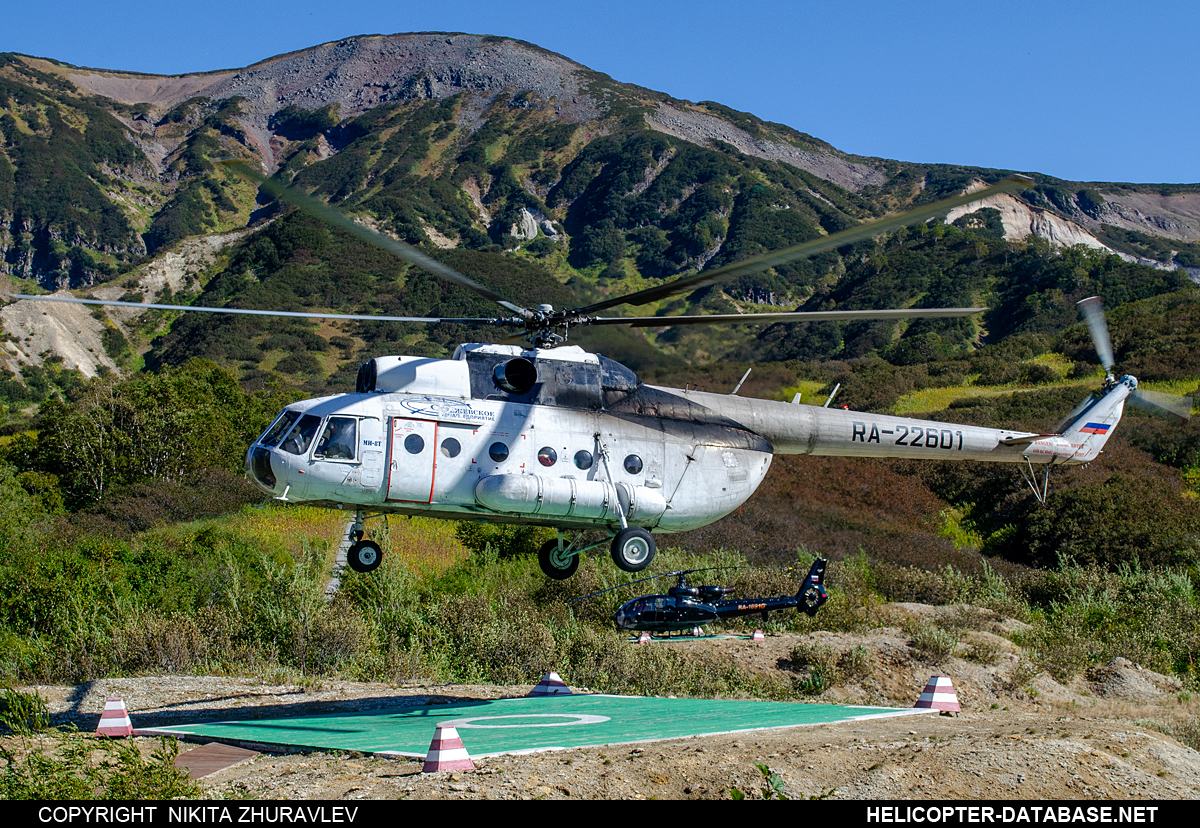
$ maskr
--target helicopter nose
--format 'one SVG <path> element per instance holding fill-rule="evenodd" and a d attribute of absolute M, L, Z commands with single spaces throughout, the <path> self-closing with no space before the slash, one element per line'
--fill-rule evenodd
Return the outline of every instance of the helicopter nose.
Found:
<path fill-rule="evenodd" d="M 288 469 L 286 462 L 280 462 L 280 458 L 273 456 L 273 451 L 265 446 L 256 445 L 247 453 L 246 462 L 246 469 L 247 475 L 257 486 L 273 496 L 287 484 L 286 478 Z"/>

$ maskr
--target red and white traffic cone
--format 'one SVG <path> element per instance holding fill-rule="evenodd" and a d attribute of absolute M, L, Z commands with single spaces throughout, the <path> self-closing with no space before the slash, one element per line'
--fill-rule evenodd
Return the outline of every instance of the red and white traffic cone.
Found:
<path fill-rule="evenodd" d="M 107 700 L 96 731 L 97 734 L 112 737 L 127 737 L 132 735 L 133 731 L 130 718 L 124 701 L 120 698 L 112 698 Z"/>
<path fill-rule="evenodd" d="M 916 708 L 928 708 L 937 710 L 944 714 L 961 713 L 961 707 L 957 698 L 951 679 L 946 676 L 932 676 L 914 706 Z"/>
<path fill-rule="evenodd" d="M 765 641 L 765 635 L 761 629 L 755 629 L 751 636 L 749 640 L 756 641 Z"/>
<path fill-rule="evenodd" d="M 454 727 L 437 726 L 434 737 L 432 741 L 422 769 L 422 773 L 452 770 L 473 770 L 475 767 Z"/>
<path fill-rule="evenodd" d="M 647 631 L 643 631 L 637 639 L 636 644 L 643 644 L 650 643 L 652 639 L 650 633 Z"/>
<path fill-rule="evenodd" d="M 530 697 L 535 697 L 557 695 L 569 695 L 573 693 L 556 671 L 552 671 L 545 674 L 541 680 L 531 691 L 528 695 Z"/>

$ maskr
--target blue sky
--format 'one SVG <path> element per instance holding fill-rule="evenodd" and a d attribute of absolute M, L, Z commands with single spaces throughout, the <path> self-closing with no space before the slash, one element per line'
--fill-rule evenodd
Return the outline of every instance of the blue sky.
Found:
<path fill-rule="evenodd" d="M 80 65 L 168 74 L 244 66 L 267 57 L 355 34 L 448 30 L 503 35 L 535 43 L 621 80 L 687 99 L 715 101 L 812 134 L 847 152 L 916 161 L 968 164 L 1040 172 L 1071 180 L 1200 183 L 1200 76 L 1194 51 L 1200 39 L 1200 3 L 1051 0 L 995 0 L 989 3 L 846 0 L 827 2 L 756 0 L 558 3 L 436 2 L 321 2 L 255 3 L 212 0 L 202 3 L 44 0 L 10 5 L 0 28 L 0 50 L 45 56 Z"/>

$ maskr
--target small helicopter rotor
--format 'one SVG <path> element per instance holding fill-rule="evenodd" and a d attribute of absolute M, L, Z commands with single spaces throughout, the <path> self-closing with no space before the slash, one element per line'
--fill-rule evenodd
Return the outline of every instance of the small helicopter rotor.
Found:
<path fill-rule="evenodd" d="M 750 569 L 772 571 L 794 571 L 796 567 L 755 567 L 721 566 L 719 567 L 710 567 L 688 570 L 678 570 L 638 579 L 598 591 L 571 600 L 565 603 L 569 605 L 606 593 L 623 589 L 638 583 L 672 577 L 678 577 L 677 587 L 681 588 L 686 587 L 686 576 L 696 573 L 708 571 Z"/>
<path fill-rule="evenodd" d="M 610 592 L 623 589 L 638 583 L 650 581 L 670 577 L 682 577 L 699 570 L 688 570 L 686 571 L 674 571 L 638 579 L 588 594 L 571 600 L 566 602 L 568 606 L 575 603 Z"/>

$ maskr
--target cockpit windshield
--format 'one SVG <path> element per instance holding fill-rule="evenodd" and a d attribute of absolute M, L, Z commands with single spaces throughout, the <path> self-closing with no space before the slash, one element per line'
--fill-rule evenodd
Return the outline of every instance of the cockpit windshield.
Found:
<path fill-rule="evenodd" d="M 302 417 L 297 425 L 289 434 L 280 446 L 283 451 L 298 455 L 302 455 L 307 451 L 321 424 L 321 417 L 309 414 Z"/>
<path fill-rule="evenodd" d="M 259 439 L 259 443 L 264 446 L 273 447 L 278 443 L 300 416 L 300 412 L 288 410 L 283 413 L 264 433 Z"/>

